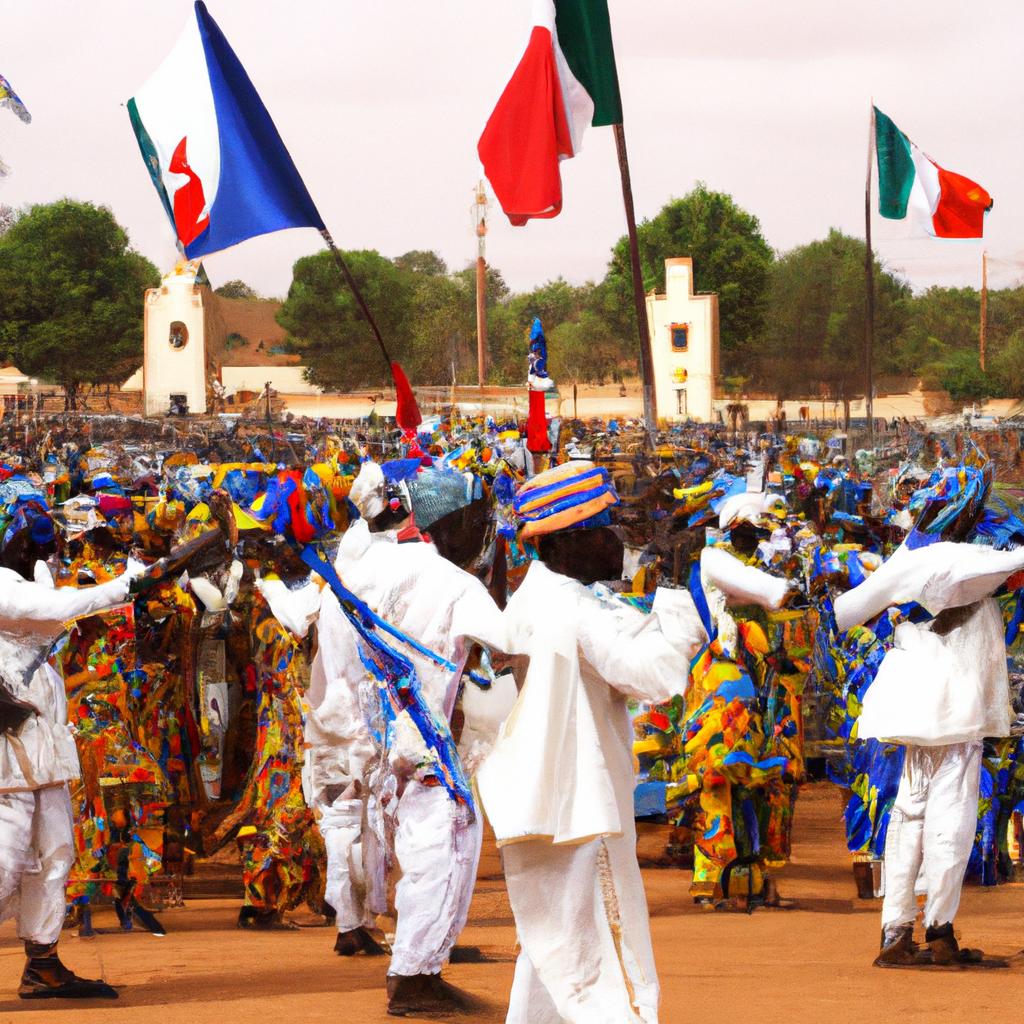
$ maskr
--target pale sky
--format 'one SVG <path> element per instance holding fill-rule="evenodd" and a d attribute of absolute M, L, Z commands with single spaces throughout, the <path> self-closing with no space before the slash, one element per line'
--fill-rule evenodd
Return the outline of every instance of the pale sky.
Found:
<path fill-rule="evenodd" d="M 1024 4 L 1019 0 L 748 0 L 610 0 L 638 217 L 653 216 L 670 197 L 684 194 L 700 179 L 759 216 L 767 242 L 780 251 L 823 236 L 831 225 L 861 237 L 870 98 L 942 166 L 978 180 L 996 199 L 986 227 L 992 285 L 1015 284 L 1024 274 Z M 342 248 L 375 248 L 390 257 L 414 248 L 435 249 L 456 269 L 476 256 L 469 210 L 479 169 L 475 142 L 526 42 L 531 0 L 207 0 L 210 9 L 263 97 L 324 219 Z M 0 0 L 0 68 L 34 115 L 30 127 L 0 109 L 0 155 L 14 172 L 0 183 L 0 202 L 16 206 L 68 196 L 110 205 L 137 247 L 165 271 L 174 263 L 173 236 L 140 157 L 123 104 L 159 64 L 177 37 L 193 4 L 186 0 Z M 489 259 L 518 291 L 561 275 L 574 283 L 603 277 L 611 245 L 625 230 L 611 129 L 589 129 L 580 156 L 563 164 L 564 210 L 560 217 L 513 229 L 495 207 L 488 242 Z M 979 283 L 982 243 L 908 239 L 903 226 L 875 218 L 875 240 L 880 256 L 915 285 Z M 314 230 L 295 230 L 248 241 L 205 261 L 214 285 L 239 276 L 268 296 L 286 293 L 294 260 L 322 247 Z"/>

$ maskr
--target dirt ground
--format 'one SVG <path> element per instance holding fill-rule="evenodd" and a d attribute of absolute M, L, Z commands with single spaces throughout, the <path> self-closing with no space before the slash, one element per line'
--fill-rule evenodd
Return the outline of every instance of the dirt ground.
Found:
<path fill-rule="evenodd" d="M 884 971 L 869 967 L 879 937 L 879 902 L 857 902 L 841 832 L 839 792 L 828 785 L 805 788 L 797 806 L 794 860 L 781 876 L 784 894 L 800 901 L 798 910 L 756 912 L 753 916 L 700 912 L 685 895 L 690 874 L 674 869 L 644 870 L 661 983 L 663 1024 L 716 1020 L 783 1020 L 793 1024 L 1008 1020 L 1017 1016 L 1024 987 L 1024 963 L 1005 971 L 956 973 Z M 283 1022 L 384 1022 L 385 960 L 344 960 L 332 954 L 333 932 L 320 928 L 269 934 L 242 933 L 233 928 L 238 905 L 228 901 L 192 901 L 186 910 L 164 913 L 167 937 L 113 931 L 88 941 L 68 936 L 61 942 L 64 959 L 85 976 L 103 976 L 123 989 L 119 1002 L 87 1004 L 53 1003 L 42 1009 L 14 997 L 23 957 L 10 922 L 0 927 L 0 1022 L 47 1022 L 237 1024 Z M 485 849 L 469 925 L 461 941 L 481 946 L 494 962 L 447 968 L 446 978 L 476 994 L 488 1006 L 474 1020 L 502 1022 L 513 969 L 515 934 L 494 846 Z M 989 889 L 967 888 L 959 921 L 965 939 L 994 953 L 1015 954 L 1024 946 L 1024 884 Z M 112 911 L 102 912 L 97 926 L 116 930 Z"/>

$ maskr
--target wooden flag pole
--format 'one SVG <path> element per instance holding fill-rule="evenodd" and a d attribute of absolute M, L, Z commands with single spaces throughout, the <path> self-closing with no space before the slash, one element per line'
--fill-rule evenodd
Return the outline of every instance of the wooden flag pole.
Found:
<path fill-rule="evenodd" d="M 869 440 L 873 447 L 874 443 L 873 398 L 874 381 L 873 375 L 874 325 L 874 266 L 871 231 L 871 196 L 872 162 L 874 154 L 875 136 L 875 123 L 874 106 L 872 101 L 869 131 L 869 138 L 865 195 L 865 243 L 866 313 L 864 359 L 865 369 L 866 411 Z"/>
<path fill-rule="evenodd" d="M 326 243 L 336 263 L 351 291 L 363 315 L 369 324 L 391 373 L 392 360 L 389 354 L 378 326 L 346 262 L 328 230 L 324 228 L 319 231 Z"/>
<path fill-rule="evenodd" d="M 980 369 L 985 372 L 986 366 L 987 318 L 988 294 L 987 271 L 987 251 L 982 252 L 982 284 L 980 300 L 979 351 L 979 357 Z"/>
<path fill-rule="evenodd" d="M 628 232 L 634 301 L 640 346 L 640 364 L 642 384 L 644 422 L 648 433 L 653 436 L 657 423 L 657 412 L 651 344 L 639 251 L 629 166 L 623 124 L 613 124 L 620 172 Z"/>

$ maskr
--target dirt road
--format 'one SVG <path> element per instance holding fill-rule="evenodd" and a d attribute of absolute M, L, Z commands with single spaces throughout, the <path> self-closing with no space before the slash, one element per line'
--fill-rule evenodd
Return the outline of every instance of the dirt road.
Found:
<path fill-rule="evenodd" d="M 799 900 L 799 910 L 710 915 L 695 908 L 685 894 L 690 875 L 673 869 L 644 871 L 662 988 L 662 1024 L 724 1020 L 827 1024 L 948 1023 L 1016 1019 L 1024 992 L 1024 964 L 1003 972 L 938 973 L 877 970 L 869 966 L 879 938 L 878 904 L 852 900 L 853 882 L 841 836 L 839 794 L 824 784 L 804 790 L 796 811 L 795 858 L 782 877 L 784 894 Z M 163 915 L 170 934 L 164 938 L 113 932 L 88 941 L 66 936 L 61 945 L 65 960 L 85 976 L 104 976 L 124 989 L 118 1003 L 76 1005 L 54 1003 L 43 1010 L 13 997 L 23 959 L 10 922 L 0 927 L 0 1022 L 111 1024 L 247 1024 L 384 1023 L 385 960 L 343 960 L 332 954 L 333 933 L 323 928 L 268 934 L 242 933 L 233 928 L 238 906 L 228 901 L 193 901 L 187 909 Z M 478 995 L 489 1008 L 477 1021 L 502 1022 L 513 969 L 515 935 L 494 848 L 485 851 L 470 922 L 462 942 L 481 946 L 496 962 L 448 968 L 446 978 Z M 959 924 L 966 940 L 995 953 L 1012 954 L 1024 948 L 1024 884 L 966 891 Z M 97 926 L 116 929 L 112 912 L 102 912 Z"/>

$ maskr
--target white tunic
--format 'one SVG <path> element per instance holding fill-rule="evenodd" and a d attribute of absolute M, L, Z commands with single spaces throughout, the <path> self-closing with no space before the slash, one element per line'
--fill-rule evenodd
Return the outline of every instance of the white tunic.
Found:
<path fill-rule="evenodd" d="M 492 752 L 476 775 L 482 802 L 500 844 L 542 836 L 556 843 L 583 843 L 595 837 L 621 835 L 631 807 L 620 807 L 616 799 L 615 778 L 632 778 L 632 731 L 625 699 L 664 702 L 687 689 L 690 661 L 706 638 L 688 592 L 658 589 L 652 614 L 646 615 L 620 602 L 603 600 L 573 579 L 551 572 L 543 563 L 534 562 L 505 610 L 510 653 L 530 656 L 525 683 Z"/>
<path fill-rule="evenodd" d="M 506 650 L 505 627 L 503 616 L 481 582 L 443 557 L 430 542 L 398 543 L 391 533 L 371 534 L 364 520 L 351 526 L 341 541 L 336 566 L 344 584 L 390 624 L 461 669 L 454 673 L 382 633 L 383 639 L 415 664 L 424 700 L 439 720 L 450 721 L 462 665 L 474 640 L 494 650 Z M 389 758 L 398 777 L 409 778 L 419 769 L 429 771 L 433 758 L 407 712 L 397 717 Z"/>
<path fill-rule="evenodd" d="M 127 598 L 130 573 L 92 588 L 56 588 L 25 580 L 15 571 L 0 567 L 0 684 L 20 703 L 37 712 L 26 720 L 16 735 L 0 735 L 0 792 L 29 791 L 59 784 L 80 776 L 80 768 L 73 735 L 68 724 L 63 679 L 46 664 L 46 654 L 70 621 L 122 604 Z"/>
<path fill-rule="evenodd" d="M 887 653 L 865 698 L 857 730 L 859 739 L 875 738 L 910 745 L 937 746 L 978 741 L 987 736 L 1008 736 L 1011 719 L 1003 623 L 997 603 L 989 597 L 1010 575 L 1024 567 L 1024 549 L 1002 552 L 978 545 L 944 542 L 912 550 L 901 547 L 861 585 L 835 599 L 837 626 L 843 631 L 872 617 L 888 606 L 914 600 L 935 616 L 946 609 L 974 605 L 967 620 L 941 637 L 928 624 L 900 623 L 896 628 L 893 649 Z"/>

